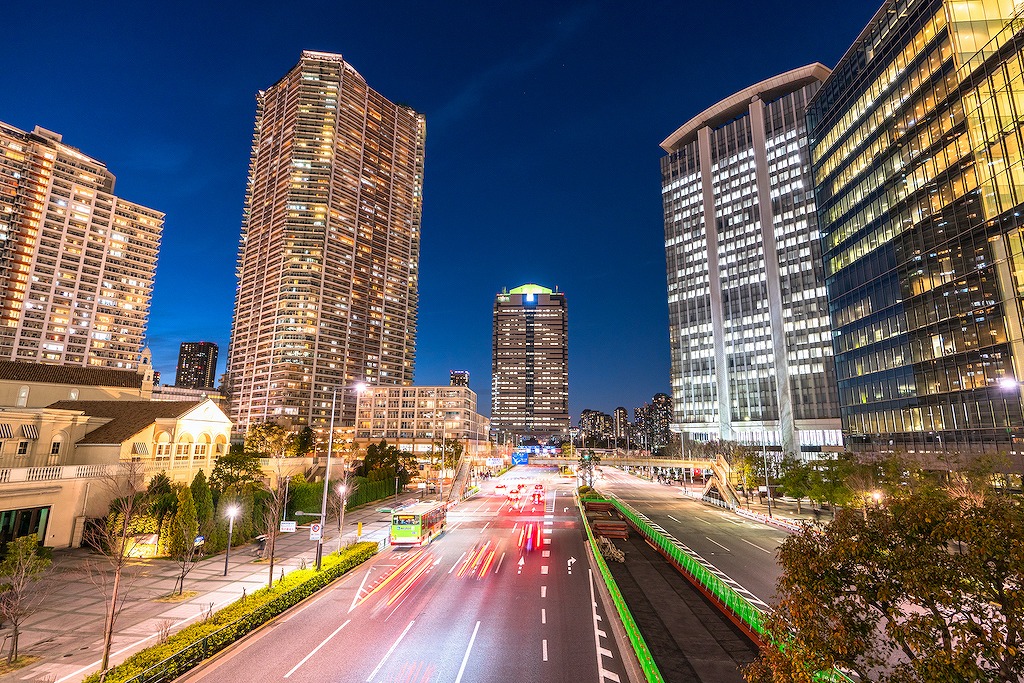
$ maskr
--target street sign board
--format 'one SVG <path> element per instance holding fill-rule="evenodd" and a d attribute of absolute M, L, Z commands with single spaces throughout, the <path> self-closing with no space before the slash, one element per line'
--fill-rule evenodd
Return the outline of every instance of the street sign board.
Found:
<path fill-rule="evenodd" d="M 284 532 L 288 533 L 296 531 L 296 521 L 292 520 L 287 521 L 280 521 L 280 532 Z"/>
<path fill-rule="evenodd" d="M 201 535 L 198 536 L 194 538 L 194 547 L 198 547 L 204 544 L 205 540 L 205 536 Z"/>
<path fill-rule="evenodd" d="M 321 540 L 322 536 L 322 524 L 315 522 L 310 524 L 310 541 L 317 541 Z"/>
<path fill-rule="evenodd" d="M 420 482 L 417 484 L 417 488 L 420 489 L 425 489 L 428 487 L 427 486 L 426 482 Z"/>
<path fill-rule="evenodd" d="M 503 463 L 502 458 L 486 458 L 486 465 L 489 467 L 500 467 Z"/>
<path fill-rule="evenodd" d="M 513 452 L 512 457 L 512 465 L 529 465 L 529 452 Z"/>

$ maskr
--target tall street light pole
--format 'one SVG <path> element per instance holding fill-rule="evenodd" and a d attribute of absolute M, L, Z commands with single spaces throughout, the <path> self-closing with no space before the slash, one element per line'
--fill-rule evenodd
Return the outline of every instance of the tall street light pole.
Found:
<path fill-rule="evenodd" d="M 441 406 L 441 418 L 442 422 L 441 429 L 441 443 L 442 447 L 440 472 L 438 489 L 439 491 L 439 502 L 443 502 L 443 485 L 446 454 L 446 426 L 445 421 L 446 415 L 443 403 L 444 402 L 438 401 Z M 443 397 L 444 390 L 442 388 L 441 392 Z"/>
<path fill-rule="evenodd" d="M 330 420 L 328 445 L 323 488 L 322 505 L 320 514 L 321 524 L 321 530 L 320 537 L 317 542 L 316 558 L 315 567 L 318 572 L 321 569 L 323 545 L 323 525 L 326 520 L 329 479 L 331 456 L 333 449 L 333 441 L 335 421 L 337 387 L 335 386 L 332 393 L 332 403 Z"/>
<path fill-rule="evenodd" d="M 767 452 L 766 447 L 767 435 L 767 431 L 763 440 L 763 456 L 765 471 L 765 475 L 767 498 L 768 511 L 769 517 L 773 517 L 771 505 L 771 494 L 769 478 Z"/>

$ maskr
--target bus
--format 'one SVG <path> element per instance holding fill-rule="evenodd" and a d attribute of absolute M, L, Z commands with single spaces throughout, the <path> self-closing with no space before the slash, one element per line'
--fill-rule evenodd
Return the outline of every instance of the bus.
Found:
<path fill-rule="evenodd" d="M 392 545 L 422 546 L 427 544 L 444 530 L 446 526 L 446 504 L 438 502 L 418 503 L 393 512 L 390 533 L 390 541 Z"/>

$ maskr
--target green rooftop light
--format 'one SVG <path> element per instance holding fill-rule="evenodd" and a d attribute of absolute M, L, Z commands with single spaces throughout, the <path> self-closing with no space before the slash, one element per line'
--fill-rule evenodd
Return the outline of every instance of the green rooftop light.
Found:
<path fill-rule="evenodd" d="M 525 284 L 510 290 L 509 294 L 552 294 L 554 290 L 535 284 Z"/>

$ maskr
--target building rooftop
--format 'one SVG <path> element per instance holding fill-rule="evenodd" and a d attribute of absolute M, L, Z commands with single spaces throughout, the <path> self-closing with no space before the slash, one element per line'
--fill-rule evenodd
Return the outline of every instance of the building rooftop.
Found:
<path fill-rule="evenodd" d="M 524 285 L 514 288 L 508 293 L 512 294 L 552 294 L 554 290 L 535 284 L 524 284 Z"/>
<path fill-rule="evenodd" d="M 75 401 L 65 400 L 49 405 L 51 409 L 79 411 L 90 417 L 109 418 L 109 422 L 88 433 L 79 443 L 84 444 L 119 444 L 141 431 L 158 419 L 179 418 L 202 401 Z"/>
<path fill-rule="evenodd" d="M 706 126 L 716 128 L 746 113 L 751 101 L 755 97 L 764 101 L 772 101 L 816 81 L 820 82 L 825 80 L 831 72 L 829 68 L 817 62 L 764 80 L 730 96 L 710 107 L 691 119 L 662 142 L 660 146 L 667 152 L 674 152 L 695 141 L 698 130 Z"/>
<path fill-rule="evenodd" d="M 47 383 L 56 384 L 129 388 L 141 388 L 145 376 L 133 370 L 121 370 L 105 368 L 65 365 L 57 365 L 0 360 L 0 380 Z"/>

